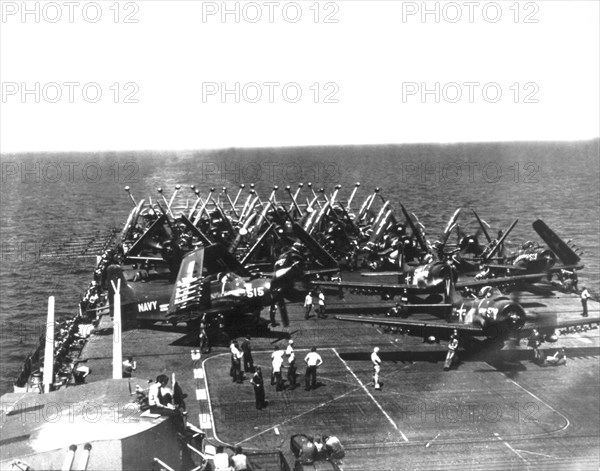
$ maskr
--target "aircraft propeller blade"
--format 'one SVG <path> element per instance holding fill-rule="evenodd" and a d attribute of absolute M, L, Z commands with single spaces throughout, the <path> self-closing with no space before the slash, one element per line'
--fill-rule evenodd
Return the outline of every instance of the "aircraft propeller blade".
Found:
<path fill-rule="evenodd" d="M 484 234 L 488 242 L 489 244 L 492 240 L 488 233 L 484 225 L 484 223 L 487 225 L 484 221 L 482 221 L 478 215 L 475 211 L 476 210 L 472 210 L 472 211 L 476 218 L 480 226 L 480 227 Z"/>
<path fill-rule="evenodd" d="M 514 228 L 518 222 L 517 218 L 511 225 L 508 229 L 497 242 L 490 252 L 491 253 L 487 254 L 483 261 L 485 261 L 489 260 L 497 251 L 501 245 L 508 236 L 510 233 Z"/>
<path fill-rule="evenodd" d="M 137 205 L 137 204 L 132 194 L 131 195 L 130 187 L 126 185 L 125 190 L 128 194 L 129 197 L 133 203 L 134 207 L 138 206 Z"/>
<path fill-rule="evenodd" d="M 347 211 L 351 210 L 351 204 L 358 189 L 360 185 L 360 182 L 357 182 L 352 192 L 350 197 L 347 202 L 346 209 Z"/>
<path fill-rule="evenodd" d="M 418 231 L 410 216 L 404 206 L 400 204 L 401 208 L 406 220 L 410 227 L 414 237 L 415 237 L 422 250 L 428 251 L 427 245 L 423 239 L 420 231 Z"/>
<path fill-rule="evenodd" d="M 453 214 L 448 222 L 446 227 L 443 232 L 442 237 L 442 244 L 446 245 L 445 244 L 450 234 L 456 226 L 457 224 L 457 220 L 459 215 L 462 210 L 461 208 L 458 208 Z"/>

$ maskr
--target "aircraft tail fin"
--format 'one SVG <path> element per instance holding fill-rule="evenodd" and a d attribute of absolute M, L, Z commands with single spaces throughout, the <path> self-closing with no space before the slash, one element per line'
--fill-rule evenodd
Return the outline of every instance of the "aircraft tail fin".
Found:
<path fill-rule="evenodd" d="M 203 292 L 202 284 L 205 252 L 205 247 L 202 246 L 188 253 L 184 256 L 180 266 L 170 300 L 168 310 L 168 315 L 172 315 L 178 312 L 182 312 L 194 308 L 200 303 Z"/>
<path fill-rule="evenodd" d="M 115 292 L 113 285 L 115 286 L 119 285 L 119 292 L 121 296 L 121 303 L 126 303 L 133 300 L 133 294 L 131 289 L 128 285 L 121 266 L 117 265 L 110 265 L 107 267 L 106 282 L 109 294 L 109 298 L 111 301 L 111 306 L 113 301 Z"/>
<path fill-rule="evenodd" d="M 549 247 L 559 258 L 564 265 L 577 265 L 581 259 L 574 249 L 565 242 L 540 219 L 538 219 L 533 224 L 533 228 Z"/>

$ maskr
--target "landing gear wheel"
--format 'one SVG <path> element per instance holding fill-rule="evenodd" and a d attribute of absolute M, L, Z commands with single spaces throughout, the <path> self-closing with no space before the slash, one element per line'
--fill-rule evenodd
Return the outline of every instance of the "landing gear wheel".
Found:
<path fill-rule="evenodd" d="M 220 345 L 221 344 L 225 346 L 228 346 L 230 342 L 230 338 L 228 334 L 226 332 L 222 331 L 217 334 L 217 338 Z"/>
<path fill-rule="evenodd" d="M 190 321 L 186 322 L 186 324 L 187 329 L 188 333 L 193 334 L 199 334 L 200 330 L 200 326 L 198 321 Z"/>

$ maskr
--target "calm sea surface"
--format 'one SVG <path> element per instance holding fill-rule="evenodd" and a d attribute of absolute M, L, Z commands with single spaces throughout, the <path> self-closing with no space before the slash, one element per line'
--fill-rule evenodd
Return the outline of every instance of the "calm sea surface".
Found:
<path fill-rule="evenodd" d="M 129 185 L 135 198 L 158 198 L 157 187 L 163 187 L 169 198 L 176 183 L 185 184 L 177 200 L 181 202 L 192 195 L 188 185 L 195 184 L 204 195 L 212 185 L 219 189 L 226 185 L 234 197 L 240 183 L 255 183 L 259 194 L 267 197 L 273 185 L 285 186 L 310 181 L 330 192 L 337 183 L 344 185 L 339 195 L 345 200 L 358 180 L 362 184 L 354 204 L 361 202 L 377 186 L 397 210 L 401 202 L 425 224 L 429 237 L 436 238 L 455 209 L 462 206 L 461 227 L 475 231 L 478 227 L 469 209 L 476 209 L 495 231 L 506 228 L 516 217 L 520 220 L 508 241 L 540 240 L 530 226 L 535 219 L 541 218 L 565 240 L 572 238 L 584 252 L 583 261 L 586 265 L 579 282 L 600 293 L 600 208 L 600 175 L 599 140 L 574 143 L 541 143 L 426 145 L 238 150 L 234 149 L 202 152 L 3 155 L 0 199 L 0 394 L 12 391 L 12 382 L 28 352 L 33 348 L 45 322 L 48 295 L 56 296 L 56 315 L 59 320 L 74 315 L 80 297 L 90 281 L 95 259 L 91 257 L 77 258 L 39 258 L 38 251 L 47 245 L 56 246 L 111 227 L 121 228 L 133 205 L 122 188 Z"/>

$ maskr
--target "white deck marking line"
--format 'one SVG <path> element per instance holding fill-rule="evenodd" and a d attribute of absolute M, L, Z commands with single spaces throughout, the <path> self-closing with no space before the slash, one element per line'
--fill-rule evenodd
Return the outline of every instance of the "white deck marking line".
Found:
<path fill-rule="evenodd" d="M 211 427 L 210 427 L 213 431 L 213 438 L 218 439 L 216 435 L 216 429 L 214 425 L 215 422 L 210 397 L 207 381 L 206 374 L 203 374 L 204 380 L 205 389 L 208 405 L 209 414 L 201 414 L 207 417 L 210 421 Z M 207 360 L 215 357 L 207 357 L 202 363 L 202 369 L 205 373 L 205 367 L 204 365 Z M 221 355 L 227 355 L 226 353 Z M 220 440 L 222 443 L 225 443 Z"/>
<path fill-rule="evenodd" d="M 529 464 L 525 458 L 516 450 L 501 437 L 500 436 L 498 433 L 494 432 L 494 435 L 503 443 L 513 452 L 523 461 L 527 464 Z"/>
<path fill-rule="evenodd" d="M 537 455 L 553 459 L 558 459 L 554 456 L 552 456 L 540 453 L 528 451 L 526 450 L 516 449 L 514 450 L 518 451 L 522 453 L 525 453 Z"/>
<path fill-rule="evenodd" d="M 221 353 L 205 358 L 202 362 L 202 367 L 206 391 L 207 395 L 207 399 L 209 407 L 209 414 L 213 425 L 212 430 L 212 434 L 214 439 L 224 445 L 229 446 L 236 446 L 232 444 L 224 441 L 218 437 L 216 429 L 216 424 L 214 420 L 214 417 L 207 380 L 205 366 L 206 361 L 219 357 L 230 355 L 230 353 Z M 271 353 L 271 350 L 256 350 L 258 351 L 253 351 L 253 353 Z M 250 439 L 272 429 L 272 427 L 254 436 L 244 440 L 245 441 Z M 309 351 L 309 349 L 295 349 L 296 352 L 301 351 Z M 255 367 L 260 364 L 255 363 Z M 358 388 L 356 389 L 350 392 L 355 392 Z M 329 402 L 339 399 L 336 398 Z M 312 410 L 319 408 L 319 406 Z M 298 417 L 302 415 L 301 413 Z M 293 418 L 289 420 L 293 420 Z"/>
<path fill-rule="evenodd" d="M 206 387 L 206 380 L 204 384 L 205 388 L 202 388 L 199 381 L 205 378 L 203 367 L 198 365 L 201 355 L 199 351 L 192 351 L 191 356 L 194 363 L 193 374 L 196 384 L 195 393 L 199 408 L 200 411 L 198 415 L 199 421 L 199 427 L 204 430 L 209 429 L 213 429 L 214 427 L 211 415 L 206 412 L 207 408 L 205 402 L 208 399 Z"/>
<path fill-rule="evenodd" d="M 203 413 L 199 413 L 199 419 L 200 429 L 204 430 L 209 429 L 213 429 L 211 417 L 210 418 L 209 414 Z"/>
<path fill-rule="evenodd" d="M 594 342 L 590 339 L 586 337 L 581 337 L 576 340 L 578 340 L 584 343 L 590 344 Z"/>
<path fill-rule="evenodd" d="M 540 402 L 553 411 L 563 418 L 566 422 L 565 426 L 559 429 L 550 432 L 546 432 L 549 434 L 559 432 L 565 430 L 570 426 L 570 422 L 566 416 L 557 410 L 528 390 L 510 378 L 505 377 L 510 381 L 531 396 L 535 399 Z"/>
<path fill-rule="evenodd" d="M 354 383 L 352 383 L 345 381 L 337 380 L 320 375 L 319 374 L 319 379 L 322 380 L 339 383 L 342 384 L 349 386 L 354 386 Z"/>
<path fill-rule="evenodd" d="M 352 375 L 366 393 L 372 400 L 388 420 L 392 425 L 401 435 L 404 441 L 408 442 L 408 440 L 404 433 L 400 430 L 395 423 L 379 403 L 368 390 L 362 382 L 351 369 L 348 365 L 346 361 L 342 359 L 335 348 L 330 348 L 336 355 L 346 368 Z"/>
<path fill-rule="evenodd" d="M 355 388 L 345 393 L 308 410 L 286 420 L 280 423 L 266 429 L 239 442 L 233 446 L 237 446 L 247 441 L 257 437 L 269 431 L 279 427 L 302 416 L 312 412 L 322 407 L 332 403 L 361 389 L 360 387 L 355 387 Z"/>

